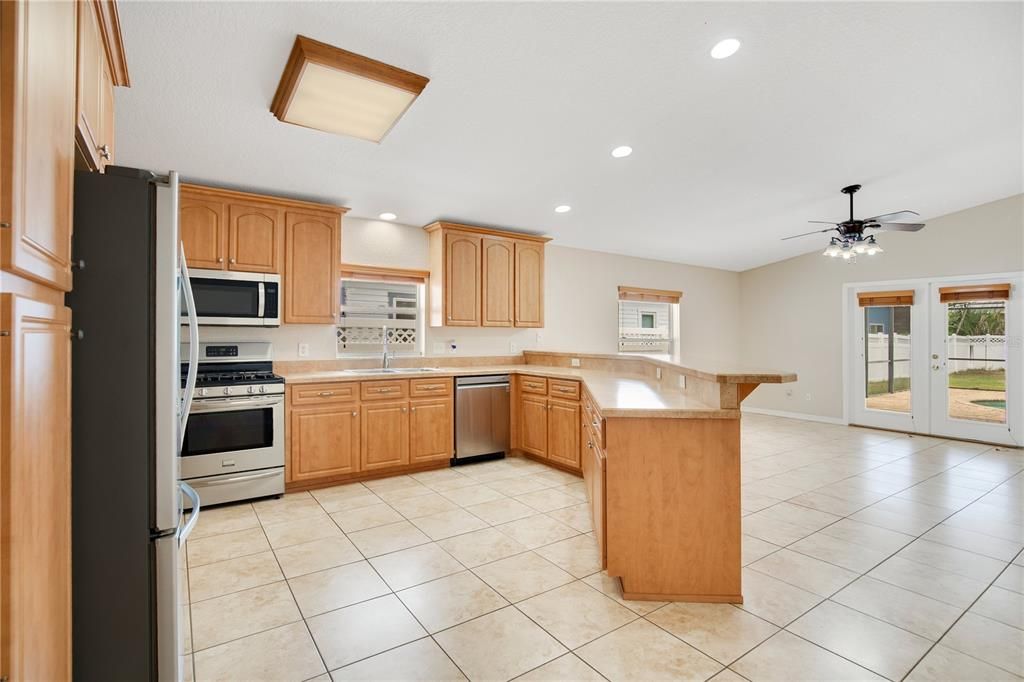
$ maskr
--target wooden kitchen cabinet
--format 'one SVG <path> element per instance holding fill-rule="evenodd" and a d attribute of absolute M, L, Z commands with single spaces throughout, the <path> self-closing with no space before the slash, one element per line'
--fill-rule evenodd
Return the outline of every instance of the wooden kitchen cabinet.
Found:
<path fill-rule="evenodd" d="M 410 462 L 414 464 L 433 461 L 445 461 L 451 458 L 454 450 L 453 403 L 450 397 L 432 400 L 419 400 L 410 402 L 409 436 Z"/>
<path fill-rule="evenodd" d="M 514 246 L 515 271 L 514 276 L 514 322 L 516 327 L 544 327 L 544 244 L 517 239 Z"/>
<path fill-rule="evenodd" d="M 71 310 L 64 306 L 9 293 L 0 294 L 0 388 L 0 423 L 4 432 L 0 444 L 0 459 L 3 463 L 0 492 L 4 512 L 0 515 L 0 564 L 4 578 L 0 587 L 0 664 L 4 678 L 12 680 L 71 680 L 71 488 L 70 483 L 71 365 Z"/>
<path fill-rule="evenodd" d="M 180 191 L 179 204 L 179 234 L 185 250 L 185 258 L 190 268 L 213 269 L 225 269 L 228 242 L 227 207 L 225 200 L 203 193 L 196 193 L 184 188 Z"/>
<path fill-rule="evenodd" d="M 338 266 L 340 259 L 340 214 L 309 211 L 288 210 L 285 215 L 286 235 L 285 240 L 284 323 L 335 324 L 339 313 L 339 289 Z"/>
<path fill-rule="evenodd" d="M 607 568 L 606 511 L 606 458 L 600 448 L 595 446 L 589 450 L 593 461 L 592 468 L 592 482 L 590 490 L 590 500 L 594 533 L 598 545 L 602 569 Z"/>
<path fill-rule="evenodd" d="M 481 326 L 506 327 L 513 326 L 515 245 L 513 241 L 501 238 L 485 237 L 481 239 L 482 263 L 482 309 Z"/>
<path fill-rule="evenodd" d="M 0 3 L 0 117 L 3 123 L 0 127 L 0 178 L 0 268 L 62 291 L 71 290 L 71 247 L 73 192 L 76 73 L 76 4 L 68 2 L 33 2 L 12 0 Z"/>
<path fill-rule="evenodd" d="M 448 285 L 445 289 L 445 326 L 480 326 L 481 318 L 480 302 L 481 298 L 481 251 L 482 241 L 479 236 L 457 232 L 450 232 L 445 235 L 445 279 Z"/>
<path fill-rule="evenodd" d="M 362 441 L 360 463 L 362 472 L 395 467 L 409 464 L 409 401 L 400 402 L 370 403 L 362 404 L 361 431 Z"/>
<path fill-rule="evenodd" d="M 430 269 L 430 326 L 450 326 L 543 327 L 543 247 L 549 238 L 454 223 L 436 222 L 427 226 Z"/>
<path fill-rule="evenodd" d="M 284 229 L 281 209 L 277 206 L 266 204 L 234 202 L 228 204 L 228 232 L 227 269 L 235 271 L 277 273 L 281 271 L 282 252 Z"/>
<path fill-rule="evenodd" d="M 579 403 L 551 398 L 548 401 L 547 446 L 546 457 L 553 461 L 575 469 L 580 468 L 580 408 Z"/>
<path fill-rule="evenodd" d="M 81 1 L 76 3 L 78 12 L 77 43 L 77 79 L 75 140 L 79 165 L 86 169 L 102 171 L 113 159 L 114 130 L 113 89 L 115 85 L 115 66 L 107 54 L 116 54 L 116 50 L 107 50 L 112 41 L 104 31 L 104 3 Z M 119 86 L 128 82 L 118 82 Z"/>
<path fill-rule="evenodd" d="M 541 457 L 547 457 L 548 433 L 548 419 L 547 398 L 523 393 L 520 400 L 519 418 L 520 436 L 519 442 L 522 450 L 531 454 Z"/>
<path fill-rule="evenodd" d="M 291 443 L 290 448 L 289 481 L 300 481 L 357 472 L 360 468 L 361 434 L 358 404 L 296 409 L 290 410 L 289 428 Z"/>

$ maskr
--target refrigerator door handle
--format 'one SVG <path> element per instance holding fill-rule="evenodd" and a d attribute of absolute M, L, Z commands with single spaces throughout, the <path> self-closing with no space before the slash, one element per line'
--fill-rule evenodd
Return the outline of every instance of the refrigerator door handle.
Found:
<path fill-rule="evenodd" d="M 192 503 L 192 509 L 190 517 L 184 526 L 180 526 L 177 534 L 179 546 L 183 545 L 193 530 L 199 517 L 201 509 L 200 504 L 200 497 L 196 490 L 182 480 L 179 484 L 181 492 L 191 499 Z"/>
<path fill-rule="evenodd" d="M 191 407 L 195 385 L 197 377 L 199 346 L 198 329 L 198 323 L 193 293 L 189 277 L 189 273 L 185 255 L 183 242 L 179 242 L 181 278 L 189 321 L 189 366 L 180 414 L 180 425 L 178 451 L 180 451 L 183 445 L 188 418 Z"/>

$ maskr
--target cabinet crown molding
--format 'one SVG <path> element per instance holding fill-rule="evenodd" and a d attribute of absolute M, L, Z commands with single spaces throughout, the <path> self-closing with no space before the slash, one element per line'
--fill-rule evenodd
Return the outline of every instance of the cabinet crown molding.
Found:
<path fill-rule="evenodd" d="M 507 230 L 503 230 L 444 221 L 436 221 L 423 227 L 424 231 L 428 232 L 433 232 L 439 230 L 452 230 L 488 236 L 544 243 L 551 241 L 551 237 Z"/>
<path fill-rule="evenodd" d="M 225 199 L 233 199 L 242 201 L 274 204 L 289 208 L 343 214 L 347 213 L 350 209 L 346 207 L 276 196 L 190 183 L 181 183 L 181 189 L 190 193 Z"/>

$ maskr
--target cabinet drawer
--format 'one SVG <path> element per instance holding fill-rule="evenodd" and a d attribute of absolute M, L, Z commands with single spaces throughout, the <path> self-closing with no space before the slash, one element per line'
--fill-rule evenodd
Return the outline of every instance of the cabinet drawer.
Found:
<path fill-rule="evenodd" d="M 294 385 L 290 387 L 291 398 L 290 402 L 292 406 L 318 405 L 353 402 L 358 401 L 358 384 L 354 382 L 346 382 L 342 383 L 326 383 Z"/>
<path fill-rule="evenodd" d="M 549 396 L 577 400 L 580 398 L 580 384 L 576 381 L 572 381 L 552 379 L 549 382 Z"/>
<path fill-rule="evenodd" d="M 520 382 L 521 392 L 542 395 L 547 395 L 547 379 L 539 377 L 527 376 L 522 376 Z"/>
<path fill-rule="evenodd" d="M 423 397 L 450 396 L 452 393 L 452 379 L 448 377 L 443 378 L 429 379 L 416 379 L 410 380 L 410 393 L 413 398 Z"/>
<path fill-rule="evenodd" d="M 409 388 L 409 380 L 390 380 L 384 381 L 361 382 L 361 400 L 390 399 L 408 398 Z"/>

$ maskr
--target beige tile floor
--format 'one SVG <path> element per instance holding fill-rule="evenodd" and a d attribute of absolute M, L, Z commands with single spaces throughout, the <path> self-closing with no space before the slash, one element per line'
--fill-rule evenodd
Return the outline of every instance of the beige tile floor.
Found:
<path fill-rule="evenodd" d="M 187 548 L 190 675 L 197 680 L 602 680 L 710 679 L 720 680 L 1020 680 L 1024 675 L 1024 451 L 754 415 L 743 419 L 744 605 L 624 602 L 618 581 L 601 573 L 580 479 L 518 458 L 326 489 L 204 511 Z"/>

